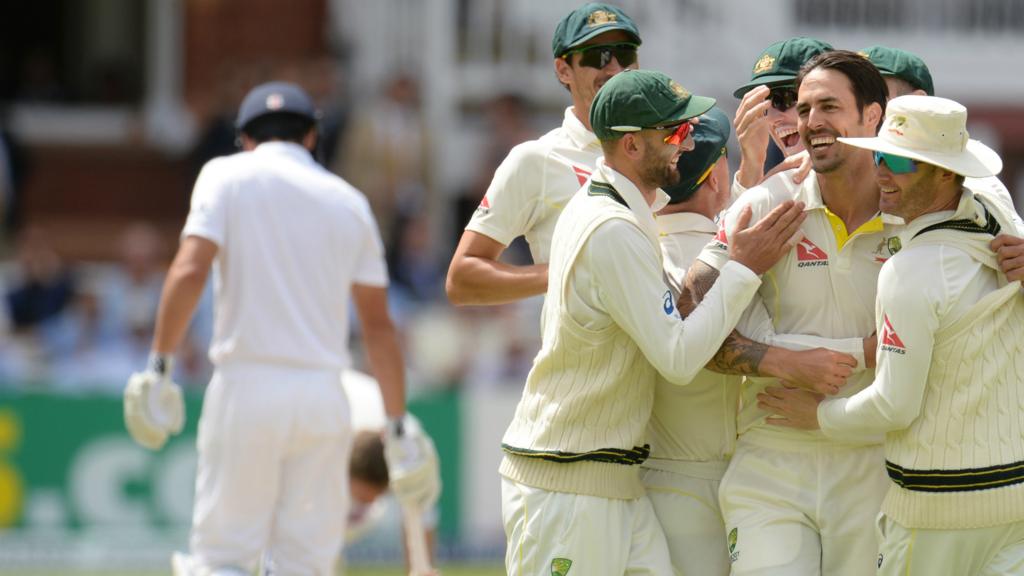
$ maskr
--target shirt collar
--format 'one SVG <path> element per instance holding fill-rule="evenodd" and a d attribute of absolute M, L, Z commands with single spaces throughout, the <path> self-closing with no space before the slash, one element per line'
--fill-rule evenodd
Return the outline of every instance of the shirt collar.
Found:
<path fill-rule="evenodd" d="M 656 215 L 655 218 L 658 229 L 661 235 L 690 232 L 702 232 L 714 235 L 718 230 L 717 224 L 702 214 L 691 212 L 679 212 L 676 213 Z"/>
<path fill-rule="evenodd" d="M 952 211 L 948 210 L 925 214 L 916 218 L 909 223 L 901 235 L 907 240 L 911 239 L 920 231 L 928 226 L 949 220 L 956 220 L 965 219 L 984 227 L 987 221 L 983 206 L 978 202 L 973 191 L 966 187 L 961 187 L 961 195 L 956 209 Z"/>
<path fill-rule="evenodd" d="M 625 176 L 605 164 L 605 159 L 602 155 L 596 162 L 595 170 L 592 176 L 593 180 L 611 185 L 619 194 L 626 203 L 627 207 L 635 216 L 645 234 L 651 239 L 655 246 L 659 246 L 657 225 L 654 218 L 654 212 L 668 204 L 669 196 L 659 188 L 656 192 L 657 196 L 653 206 L 649 206 L 638 188 Z"/>
<path fill-rule="evenodd" d="M 805 211 L 817 209 L 823 209 L 827 211 L 827 207 L 823 200 L 818 180 L 815 172 L 811 171 L 808 176 L 800 185 L 795 200 L 805 202 Z M 882 224 L 896 225 L 900 225 L 904 224 L 902 218 L 894 215 L 877 212 L 875 218 L 879 218 Z"/>
<path fill-rule="evenodd" d="M 282 141 L 268 141 L 260 144 L 255 148 L 254 152 L 261 155 L 266 154 L 284 156 L 307 163 L 312 164 L 316 163 L 310 151 L 300 144 L 292 142 Z"/>
<path fill-rule="evenodd" d="M 587 129 L 584 125 L 574 113 L 574 107 L 570 106 L 565 110 L 563 122 L 562 126 L 576 146 L 582 150 L 592 146 L 600 146 L 599 140 L 593 132 Z"/>

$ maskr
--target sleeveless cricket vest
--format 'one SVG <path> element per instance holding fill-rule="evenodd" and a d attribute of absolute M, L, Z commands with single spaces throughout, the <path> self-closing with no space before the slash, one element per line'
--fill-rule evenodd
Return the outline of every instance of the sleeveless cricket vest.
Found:
<path fill-rule="evenodd" d="M 1000 272 L 1001 288 L 988 294 L 960 318 L 937 331 L 920 415 L 909 428 L 888 433 L 886 444 L 887 471 L 893 483 L 882 505 L 883 512 L 904 527 L 932 529 L 968 529 L 998 525 L 1024 520 L 1024 394 L 1024 299 L 1019 282 L 1008 283 Z M 955 225 L 930 227 L 919 233 L 911 243 L 939 243 L 963 249 L 986 265 L 999 270 L 993 254 L 986 247 L 994 229 L 968 229 Z"/>
<path fill-rule="evenodd" d="M 618 218 L 641 226 L 611 185 L 596 182 L 570 202 L 573 209 L 564 211 L 558 224 L 559 238 L 570 242 L 553 244 L 549 266 L 549 285 L 544 306 L 542 347 L 527 379 L 524 393 L 502 443 L 506 455 L 498 471 L 512 480 L 547 490 L 622 499 L 636 499 L 644 494 L 637 465 L 646 459 L 650 451 L 643 441 L 652 406 L 656 372 L 631 337 L 615 323 L 597 331 L 584 328 L 569 315 L 565 302 L 573 265 L 589 237 L 602 223 Z M 654 238 L 651 249 L 661 251 Z"/>

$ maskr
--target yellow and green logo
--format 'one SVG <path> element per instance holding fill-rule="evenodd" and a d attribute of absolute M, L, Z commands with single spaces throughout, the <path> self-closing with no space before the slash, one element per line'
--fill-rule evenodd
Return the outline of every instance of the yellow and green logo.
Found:
<path fill-rule="evenodd" d="M 572 560 L 565 558 L 554 558 L 551 563 L 551 576 L 567 576 L 572 564 Z"/>

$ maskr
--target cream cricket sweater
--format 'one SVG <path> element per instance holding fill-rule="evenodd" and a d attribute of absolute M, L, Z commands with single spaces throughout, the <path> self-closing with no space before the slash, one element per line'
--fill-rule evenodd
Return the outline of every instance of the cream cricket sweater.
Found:
<path fill-rule="evenodd" d="M 987 214 L 966 190 L 954 215 L 928 215 L 914 220 L 901 236 L 905 247 L 882 268 L 877 306 L 879 343 L 877 376 L 873 385 L 850 398 L 826 401 L 818 408 L 819 421 L 827 435 L 854 430 L 887 430 L 886 449 L 888 472 L 893 482 L 881 510 L 904 528 L 967 529 L 1024 521 L 1024 300 L 1019 283 L 1008 284 L 987 244 L 993 236 L 982 231 Z M 955 229 L 923 230 L 938 221 L 961 221 Z M 1003 227 L 1012 226 L 1008 218 L 998 218 Z"/>
<path fill-rule="evenodd" d="M 506 454 L 499 473 L 517 482 L 547 490 L 633 500 L 644 494 L 636 466 L 645 460 L 650 450 L 644 443 L 645 430 L 650 417 L 657 372 L 676 384 L 687 384 L 717 350 L 760 284 L 756 276 L 743 266 L 732 262 L 699 308 L 681 322 L 663 275 L 660 248 L 651 208 L 631 182 L 599 161 L 592 180 L 569 203 L 556 226 L 549 267 L 549 285 L 543 315 L 543 340 L 513 420 L 502 441 Z"/>

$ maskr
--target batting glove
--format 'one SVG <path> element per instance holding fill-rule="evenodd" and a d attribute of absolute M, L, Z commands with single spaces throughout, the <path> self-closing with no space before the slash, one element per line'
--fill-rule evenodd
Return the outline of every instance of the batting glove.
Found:
<path fill-rule="evenodd" d="M 388 468 L 391 489 L 401 504 L 414 507 L 421 511 L 434 507 L 440 495 L 441 485 L 437 451 L 430 437 L 424 432 L 416 419 L 408 415 L 390 421 L 385 432 L 384 443 L 384 453 Z"/>
<path fill-rule="evenodd" d="M 124 417 L 126 427 L 132 438 L 140 445 L 151 450 L 159 450 L 165 443 L 169 436 L 180 433 L 184 425 L 185 411 L 181 388 L 170 379 L 171 360 L 165 356 L 152 354 L 146 371 L 131 374 L 124 392 Z"/>

